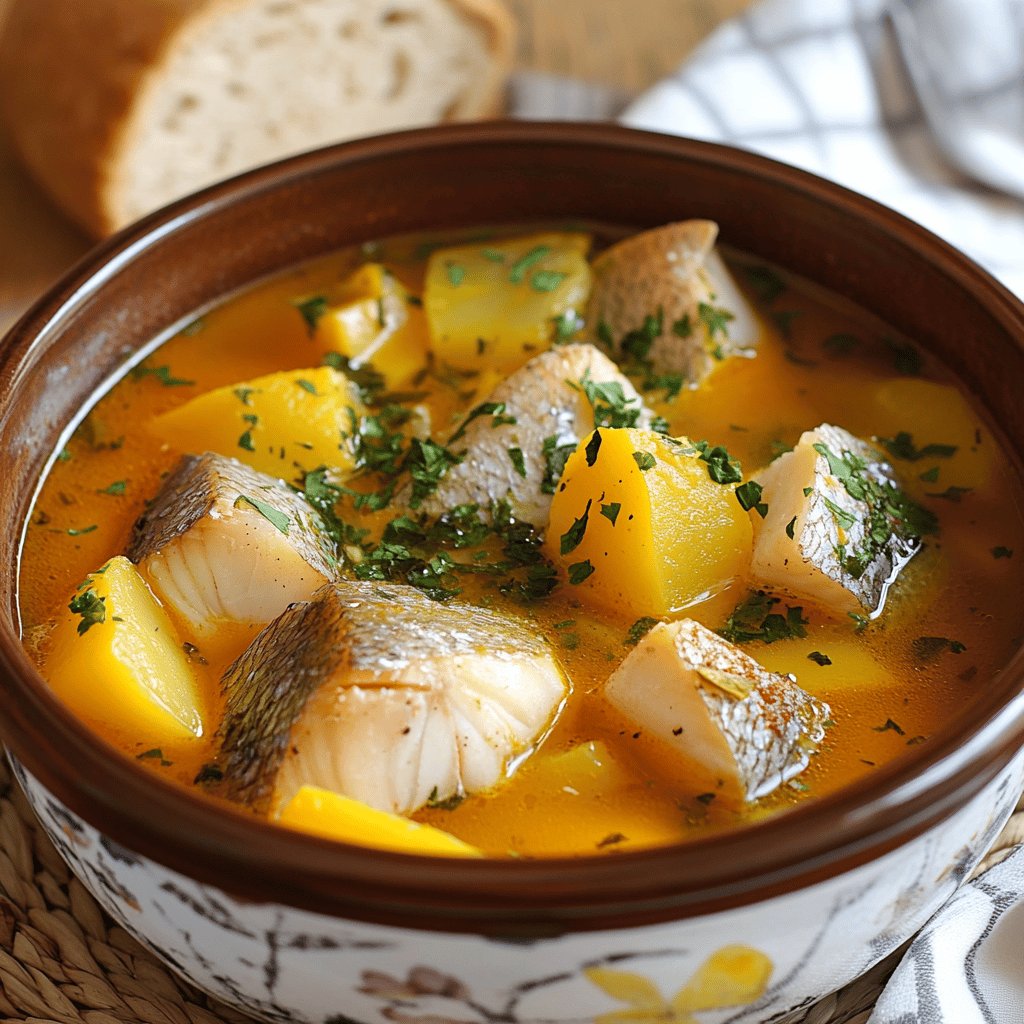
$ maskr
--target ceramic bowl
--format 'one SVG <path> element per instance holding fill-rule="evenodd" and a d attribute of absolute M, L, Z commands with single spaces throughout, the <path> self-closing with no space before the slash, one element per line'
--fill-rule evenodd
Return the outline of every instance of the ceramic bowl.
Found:
<path fill-rule="evenodd" d="M 109 913 L 178 971 L 221 999 L 270 1021 L 555 1024 L 596 1020 L 702 1022 L 771 1020 L 840 986 L 900 945 L 951 895 L 996 836 L 1024 783 L 1023 657 L 1017 656 L 942 732 L 854 786 L 754 826 L 675 847 L 576 860 L 458 862 L 368 851 L 274 828 L 165 783 L 91 734 L 51 695 L 19 643 L 16 584 L 19 549 L 39 480 L 81 409 L 118 376 L 128 354 L 190 321 L 198 311 L 267 274 L 352 243 L 396 233 L 488 223 L 581 219 L 639 228 L 693 216 L 714 218 L 730 245 L 775 262 L 864 306 L 939 355 L 987 409 L 1013 459 L 1024 450 L 1024 408 L 1017 395 L 1024 372 L 1024 308 L 979 268 L 919 227 L 862 197 L 785 166 L 730 149 L 605 126 L 496 124 L 442 128 L 352 143 L 287 161 L 209 190 L 149 218 L 96 249 L 16 326 L 0 350 L 0 730 L 29 798 L 53 841 Z"/>

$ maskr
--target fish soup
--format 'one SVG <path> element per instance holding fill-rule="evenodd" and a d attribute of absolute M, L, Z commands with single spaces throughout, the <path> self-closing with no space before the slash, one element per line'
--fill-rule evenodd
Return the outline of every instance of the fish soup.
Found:
<path fill-rule="evenodd" d="M 20 590 L 26 642 L 56 693 L 109 741 L 152 771 L 283 825 L 370 846 L 452 856 L 529 856 L 616 853 L 736 827 L 841 788 L 927 741 L 1007 660 L 1016 642 L 1022 532 L 1020 488 L 988 425 L 940 366 L 866 312 L 744 255 L 718 251 L 715 225 L 692 220 L 627 237 L 596 229 L 493 230 L 442 238 L 394 239 L 344 252 L 268 281 L 204 314 L 139 362 L 93 407 L 53 462 L 26 535 Z"/>

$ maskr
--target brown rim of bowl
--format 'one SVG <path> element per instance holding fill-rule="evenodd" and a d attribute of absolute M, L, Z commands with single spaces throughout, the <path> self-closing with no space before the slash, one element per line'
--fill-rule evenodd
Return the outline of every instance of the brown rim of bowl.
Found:
<path fill-rule="evenodd" d="M 942 822 L 989 784 L 1010 761 L 1024 737 L 1024 651 L 1017 655 L 961 717 L 902 758 L 838 792 L 752 826 L 670 847 L 581 859 L 458 861 L 369 851 L 287 831 L 195 796 L 121 756 L 71 715 L 49 691 L 18 641 L 15 587 L 0 608 L 0 734 L 14 755 L 68 807 L 115 841 L 184 874 L 249 900 L 277 902 L 352 919 L 517 939 L 683 918 L 760 900 L 834 876 L 896 848 Z M 1024 353 L 1024 307 L 1003 287 L 951 246 L 891 210 L 815 176 L 740 150 L 612 126 L 497 122 L 443 127 L 357 141 L 283 161 L 187 198 L 139 222 L 94 249 L 13 328 L 0 350 L 0 437 L 16 417 L 23 381 L 80 306 L 138 259 L 199 223 L 219 223 L 238 202 L 286 190 L 304 179 L 362 165 L 373 171 L 396 160 L 454 159 L 479 149 L 511 157 L 553 150 L 573 160 L 665 160 L 777 193 L 830 214 L 856 219 L 861 230 L 918 266 L 927 266 L 984 311 L 1008 361 Z M 7 435 L 0 453 L 0 493 L 17 474 L 37 480 L 56 439 L 56 428 L 36 450 Z M 32 495 L 3 495 L 11 513 L 5 529 L 21 538 Z M 1010 449 L 1019 471 L 1020 452 Z"/>

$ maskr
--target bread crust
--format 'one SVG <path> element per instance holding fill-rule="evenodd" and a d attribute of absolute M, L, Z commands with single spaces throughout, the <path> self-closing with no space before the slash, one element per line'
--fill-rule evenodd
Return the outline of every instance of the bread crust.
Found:
<path fill-rule="evenodd" d="M 147 90 L 161 87 L 161 72 L 173 52 L 209 19 L 248 5 L 247 0 L 11 0 L 0 43 L 0 108 L 18 156 L 61 208 L 90 233 L 99 238 L 122 226 L 118 198 L 123 192 L 123 156 L 134 142 L 133 112 L 142 107 Z M 493 114 L 500 103 L 502 86 L 512 65 L 516 26 L 502 0 L 446 0 L 462 14 L 484 28 L 490 53 L 489 76 L 450 111 L 451 119 L 467 119 Z"/>

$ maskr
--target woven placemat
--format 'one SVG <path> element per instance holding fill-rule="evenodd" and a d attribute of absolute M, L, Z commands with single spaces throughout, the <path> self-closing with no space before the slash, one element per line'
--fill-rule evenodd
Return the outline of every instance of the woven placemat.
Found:
<path fill-rule="evenodd" d="M 250 1019 L 208 997 L 176 977 L 105 914 L 69 870 L 38 825 L 5 760 L 0 757 L 0 1021 L 39 1024 L 250 1024 Z M 783 1024 L 864 1024 L 901 951 L 896 952 L 851 985 L 791 1017 Z M 1024 841 L 1024 800 L 979 870 L 997 863 L 1015 844 Z"/>

